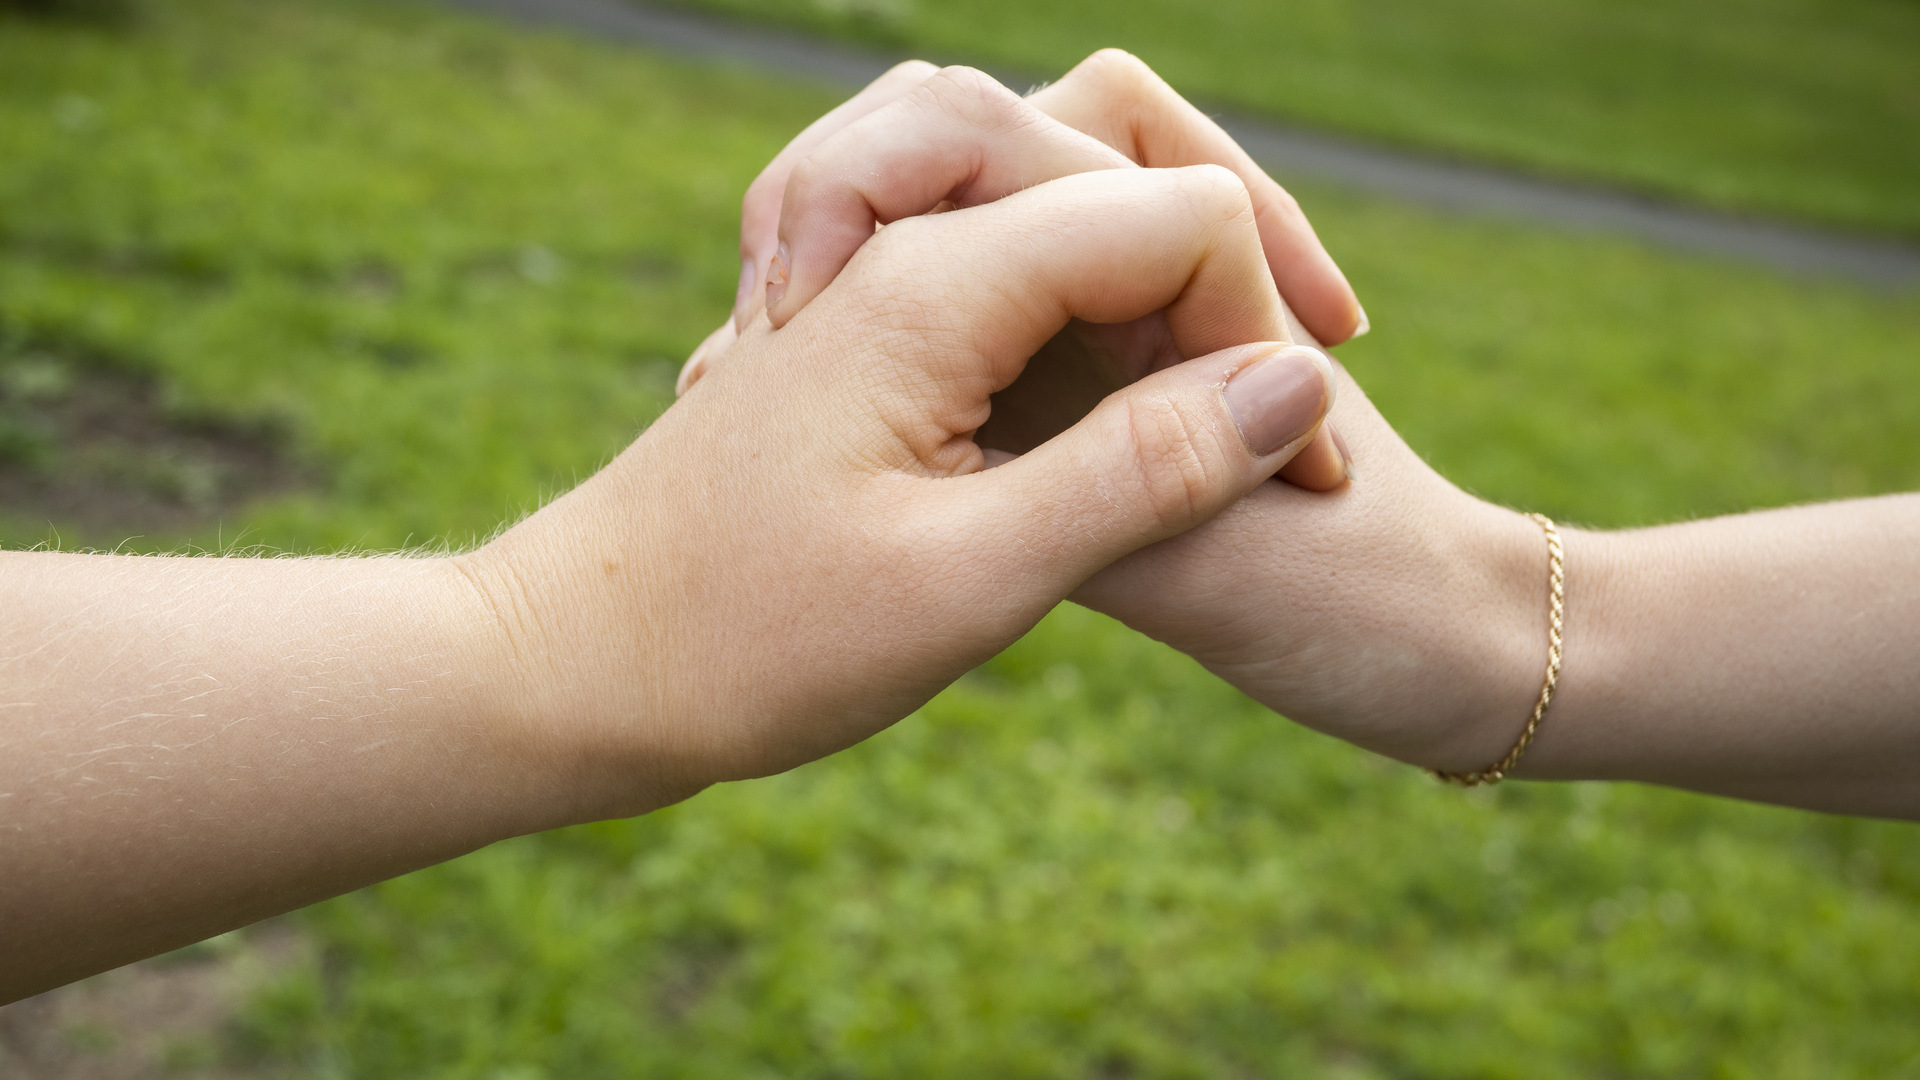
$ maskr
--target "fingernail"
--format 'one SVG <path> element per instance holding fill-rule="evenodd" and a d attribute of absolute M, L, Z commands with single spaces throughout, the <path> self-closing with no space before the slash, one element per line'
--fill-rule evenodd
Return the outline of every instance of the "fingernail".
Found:
<path fill-rule="evenodd" d="M 767 290 L 767 306 L 769 310 L 776 306 L 784 295 L 788 284 L 788 263 L 790 255 L 787 244 L 782 242 L 769 264 Z"/>
<path fill-rule="evenodd" d="M 1370 330 L 1370 322 L 1364 308 L 1356 304 L 1358 319 L 1356 327 L 1350 336 L 1349 340 L 1366 335 Z"/>
<path fill-rule="evenodd" d="M 1351 482 L 1356 475 L 1352 456 L 1344 439 L 1336 425 L 1329 423 L 1328 430 L 1332 441 L 1341 458 L 1346 480 Z"/>
<path fill-rule="evenodd" d="M 1331 406 L 1333 383 L 1328 362 L 1317 349 L 1290 345 L 1237 371 L 1228 381 L 1224 391 L 1228 407 L 1250 451 L 1256 457 L 1265 457 L 1309 434 Z"/>
<path fill-rule="evenodd" d="M 757 282 L 755 263 L 751 258 L 743 257 L 741 269 L 732 316 L 736 331 L 744 329 L 743 323 L 750 299 Z"/>

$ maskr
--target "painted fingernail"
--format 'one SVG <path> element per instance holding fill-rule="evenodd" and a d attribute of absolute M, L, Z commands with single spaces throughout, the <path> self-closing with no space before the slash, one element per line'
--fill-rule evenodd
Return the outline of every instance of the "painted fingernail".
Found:
<path fill-rule="evenodd" d="M 782 242 L 769 264 L 767 288 L 767 306 L 769 310 L 775 307 L 783 297 L 788 285 L 788 269 L 790 254 L 787 244 Z"/>
<path fill-rule="evenodd" d="M 1225 395 L 1228 407 L 1250 452 L 1256 457 L 1266 457 L 1309 434 L 1331 406 L 1333 385 L 1327 360 L 1317 349 L 1290 345 L 1237 371 L 1226 384 Z"/>
<path fill-rule="evenodd" d="M 1356 474 L 1352 455 L 1346 443 L 1337 426 L 1329 423 L 1327 427 L 1333 443 L 1341 458 L 1346 479 L 1349 483 L 1353 480 Z"/>
<path fill-rule="evenodd" d="M 740 275 L 736 293 L 736 298 L 732 311 L 732 319 L 736 330 L 744 329 L 744 323 L 748 306 L 757 282 L 756 266 L 754 260 L 748 257 L 743 257 Z"/>
<path fill-rule="evenodd" d="M 1364 308 L 1356 304 L 1356 310 L 1358 314 L 1358 319 L 1356 327 L 1350 336 L 1349 340 L 1366 335 L 1370 330 L 1370 322 Z"/>

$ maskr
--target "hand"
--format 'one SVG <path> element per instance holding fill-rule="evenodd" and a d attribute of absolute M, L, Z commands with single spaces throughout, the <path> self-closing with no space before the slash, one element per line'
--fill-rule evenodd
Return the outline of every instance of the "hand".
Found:
<path fill-rule="evenodd" d="M 1540 688 L 1547 641 L 1547 564 L 1543 533 L 1525 516 L 1470 496 L 1437 474 L 1399 437 L 1343 368 L 1338 399 L 1327 423 L 1339 424 L 1353 460 L 1353 482 L 1332 493 L 1309 492 L 1283 484 L 1263 484 L 1202 527 L 1137 552 L 1094 577 L 1071 598 L 1187 653 L 1244 693 L 1295 721 L 1412 764 L 1455 771 L 1475 770 L 1499 759 L 1514 741 Z"/>
<path fill-rule="evenodd" d="M 1473 500 L 1426 468 L 1349 381 L 1345 398 L 1317 441 L 1280 473 L 1302 487 L 1325 491 L 1345 484 L 1354 453 L 1365 456 L 1366 485 L 1325 499 L 1267 485 L 1202 530 L 1136 554 L 1079 589 L 1076 598 L 1188 652 L 1250 694 L 1298 719 L 1404 759 L 1453 768 L 1477 767 L 1498 757 L 1537 692 L 1544 637 L 1544 549 L 1536 527 L 1516 514 Z M 743 227 L 745 250 L 774 249 L 766 312 L 775 326 L 796 317 L 882 225 L 944 205 L 976 206 L 1064 172 L 1132 168 L 1128 156 L 1041 111 L 1043 105 L 1127 146 L 1135 157 L 1203 154 L 1251 172 L 1268 267 L 1287 270 L 1319 326 L 1336 326 L 1351 297 L 1319 247 L 1290 200 L 1214 127 L 1128 56 L 1108 52 L 1027 102 L 969 69 L 927 72 L 906 65 L 806 133 L 755 182 Z M 1182 360 L 1164 320 L 1150 316 L 1112 325 L 1080 321 L 1048 342 L 1013 386 L 995 395 L 977 441 L 1007 456 L 1033 451 L 1121 387 Z M 685 384 L 735 361 L 717 338 L 689 363 Z M 748 287 L 737 312 L 757 312 L 757 292 Z M 1334 432 L 1344 426 L 1364 435 L 1352 449 Z M 774 183 L 782 184 L 778 218 L 767 212 Z"/>
<path fill-rule="evenodd" d="M 1034 187 L 988 205 L 899 222 L 871 239 L 833 282 L 779 329 L 756 316 L 718 364 L 613 465 L 467 560 L 502 614 L 532 693 L 534 726 L 579 749 L 578 770 L 599 800 L 583 817 L 644 811 L 714 782 L 778 771 L 848 746 L 916 708 L 949 682 L 1012 642 L 1091 574 L 1127 553 L 1201 522 L 1259 484 L 1315 437 L 1332 374 L 1318 351 L 1284 346 L 1285 323 L 1245 186 L 1225 168 L 1089 172 Z M 1154 373 L 1112 396 L 1057 439 L 991 472 L 971 434 L 987 416 L 988 402 L 1071 317 L 1113 323 L 1160 310 L 1185 363 Z"/>
<path fill-rule="evenodd" d="M 1032 188 L 992 205 L 900 223 L 869 245 L 812 304 L 778 331 L 756 317 L 717 369 L 604 470 L 475 553 L 437 559 L 173 559 L 0 552 L 0 701 L 0 792 L 11 795 L 13 838 L 0 855 L 0 1001 L 22 996 L 522 833 L 658 807 L 717 781 L 775 772 L 844 747 L 892 722 L 1022 633 L 1100 566 L 1206 519 L 1264 480 L 1313 438 L 1329 402 L 1332 373 L 1321 353 L 1289 346 L 1244 186 L 1223 168 L 1089 173 Z M 1072 317 L 1119 321 L 1164 308 L 1171 339 L 1194 360 L 1141 379 L 1045 446 L 990 472 L 971 433 L 1032 352 Z"/>
<path fill-rule="evenodd" d="M 1778 511 L 1613 535 L 1562 528 L 1568 563 L 1565 668 L 1548 722 L 1518 770 L 1524 776 L 1640 779 L 1822 809 L 1905 817 L 1920 813 L 1911 718 L 1920 691 L 1912 606 L 1920 590 L 1920 498 L 1906 496 Z M 1192 654 L 1245 692 L 1295 719 L 1401 759 L 1458 773 L 1488 766 L 1510 749 L 1542 684 L 1547 625 L 1546 544 L 1534 522 L 1466 495 L 1435 474 L 1397 437 L 1343 371 L 1340 399 L 1322 432 L 1348 431 L 1359 481 L 1328 496 L 1266 483 L 1201 527 L 1139 551 L 1090 579 L 1073 597 Z M 1022 114 L 978 74 L 946 72 L 817 145 L 786 181 L 777 230 L 793 280 L 772 290 L 775 321 L 789 317 L 883 219 L 928 210 L 943 189 L 953 201 L 978 202 L 1030 175 L 1072 167 L 1103 168 L 1101 156 L 1031 111 Z M 1110 325 L 1083 324 L 1051 341 L 1010 390 L 997 394 L 977 440 L 1015 451 L 1039 446 L 1114 388 L 1183 355 L 1151 318 Z M 1168 125 L 1211 138 L 1159 83 L 1134 71 L 1133 84 L 1158 86 Z M 1285 255 L 1265 228 L 1261 234 L 1275 275 L 1315 260 Z M 1071 121 L 1103 138 L 1141 126 L 1140 113 L 1117 127 Z M 1138 62 L 1102 53 L 1099 67 L 1124 73 Z M 1287 477 L 1297 478 L 1311 447 L 1288 465 Z M 770 236 L 754 224 L 752 195 L 746 236 Z"/>
<path fill-rule="evenodd" d="M 984 203 L 1039 181 L 1086 170 L 1214 163 L 1230 168 L 1248 185 L 1270 270 L 1284 295 L 1300 307 L 1300 320 L 1289 319 L 1289 340 L 1338 342 L 1366 329 L 1359 303 L 1292 198 L 1215 125 L 1130 54 L 1104 49 L 1025 102 L 978 71 L 912 62 L 901 65 L 802 133 L 756 179 L 743 202 L 741 282 L 733 317 L 694 351 L 677 386 L 682 393 L 725 353 L 742 325 L 772 296 L 769 316 L 776 327 L 813 297 L 879 224 L 942 207 Z M 989 448 L 1021 453 L 1061 431 L 1107 393 L 1180 359 L 1157 313 L 1119 325 L 1095 325 L 1076 320 L 1032 358 L 1025 377 L 993 399 L 993 417 L 978 437 Z M 1280 474 L 1291 482 L 1319 491 L 1346 480 L 1336 432 L 1331 427 Z M 782 215 L 782 204 L 809 206 L 806 215 Z"/>

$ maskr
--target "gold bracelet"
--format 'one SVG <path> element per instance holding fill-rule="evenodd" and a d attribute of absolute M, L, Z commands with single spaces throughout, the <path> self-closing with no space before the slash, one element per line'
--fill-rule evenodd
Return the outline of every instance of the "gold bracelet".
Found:
<path fill-rule="evenodd" d="M 1520 759 L 1534 738 L 1554 695 L 1561 668 L 1564 619 L 1564 549 L 1554 522 L 1543 514 L 1534 513 L 1527 515 L 1540 526 L 1546 536 L 1549 559 L 1550 609 L 1548 662 L 1542 688 L 1530 718 L 1514 746 L 1500 761 L 1478 771 L 1464 773 L 1430 770 L 1439 780 L 1468 787 L 1492 784 L 1504 779 Z"/>

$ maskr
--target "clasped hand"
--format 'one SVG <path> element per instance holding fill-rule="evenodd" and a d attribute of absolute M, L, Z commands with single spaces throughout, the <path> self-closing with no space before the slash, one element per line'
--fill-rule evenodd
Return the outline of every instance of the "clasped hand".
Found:
<path fill-rule="evenodd" d="M 1335 383 L 1322 353 L 1289 344 L 1285 310 L 1269 274 L 1248 191 L 1230 170 L 1205 165 L 1179 169 L 1082 171 L 955 213 L 903 218 L 869 239 L 777 329 L 757 310 L 696 385 L 612 466 L 464 562 L 502 615 L 535 704 L 523 714 L 548 737 L 562 729 L 608 797 L 597 812 L 633 814 L 720 780 L 773 773 L 844 747 L 892 722 L 1014 640 L 1104 566 L 1207 520 L 1261 484 L 1317 438 Z M 1053 437 L 991 469 L 977 433 L 1032 356 L 1072 319 L 1114 325 L 1157 313 L 1169 347 L 1193 358 L 1131 381 Z"/>
<path fill-rule="evenodd" d="M 1225 234 L 1260 246 L 1194 275 L 1171 306 L 1139 314 L 1140 304 L 1053 308 L 1010 350 L 994 313 L 967 297 L 916 287 L 912 302 L 975 313 L 996 331 L 997 356 L 1032 354 L 1010 385 L 995 379 L 988 407 L 952 427 L 993 462 L 1012 461 L 1026 474 L 1036 456 L 1056 463 L 1064 445 L 1109 446 L 1115 462 L 1136 469 L 1142 447 L 1091 442 L 1072 424 L 1161 399 L 1157 387 L 1219 377 L 1207 354 L 1246 332 L 1301 342 L 1340 341 L 1364 325 L 1357 300 L 1292 199 L 1214 125 L 1130 55 L 1105 51 L 1024 101 L 977 71 L 904 64 L 799 136 L 749 188 L 742 223 L 743 281 L 733 317 L 698 348 L 680 377 L 684 409 L 699 406 L 710 382 L 754 378 L 789 388 L 804 377 L 791 367 L 752 376 L 739 369 L 791 331 L 828 322 L 851 331 L 863 317 L 839 298 L 904 248 L 920 251 L 925 229 L 939 229 L 941 256 L 992 268 L 1012 236 L 1077 278 L 1053 286 L 1148 299 L 1137 283 L 1169 261 L 1168 238 L 1213 226 L 1175 209 L 1196 177 L 1253 224 Z M 1333 418 L 1281 462 L 1280 482 L 1218 488 L 1204 460 L 1175 461 L 1192 448 L 1188 417 L 1148 425 L 1175 434 L 1154 452 L 1157 464 L 1234 499 L 1192 498 L 1196 510 L 1156 543 L 1101 547 L 1114 561 L 1069 582 L 1070 596 L 1189 653 L 1252 696 L 1294 717 L 1401 759 L 1452 769 L 1494 758 L 1537 683 L 1542 622 L 1537 531 L 1520 516 L 1469 497 L 1425 467 L 1342 372 Z M 1057 494 L 1042 529 L 1056 545 L 1111 513 L 1103 499 L 1071 499 L 1086 474 L 1049 464 Z M 1129 239 L 1118 259 L 1074 258 L 1067 224 Z M 1009 272 L 982 284 L 1020 303 L 1033 282 Z M 882 361 L 900 379 L 924 350 L 908 349 Z M 1262 319 L 1227 321 L 1234 302 L 1257 303 Z M 1218 316 L 1190 307 L 1217 289 Z M 1170 183 L 1171 200 L 1142 197 Z"/>
<path fill-rule="evenodd" d="M 733 315 L 688 361 L 680 400 L 608 467 L 480 549 L 446 558 L 202 559 L 0 552 L 0 799 L 10 808 L 0 887 L 0 1003 L 525 832 L 658 808 L 714 783 L 780 771 L 853 744 L 905 715 L 1071 597 L 1185 651 L 1253 697 L 1300 721 L 1405 761 L 1458 772 L 1501 759 L 1539 689 L 1548 616 L 1542 532 L 1521 515 L 1468 496 L 1426 467 L 1323 351 L 1365 325 L 1356 299 L 1292 201 L 1218 129 L 1130 56 L 1104 52 L 1027 100 L 968 70 L 905 64 L 803 133 L 755 182 L 744 203 L 742 288 Z M 1611 535 L 1566 529 L 1566 675 L 1521 774 L 1646 779 L 1795 805 L 1912 817 L 1920 666 L 1911 605 L 1920 593 L 1920 499 L 1904 495 Z"/>

